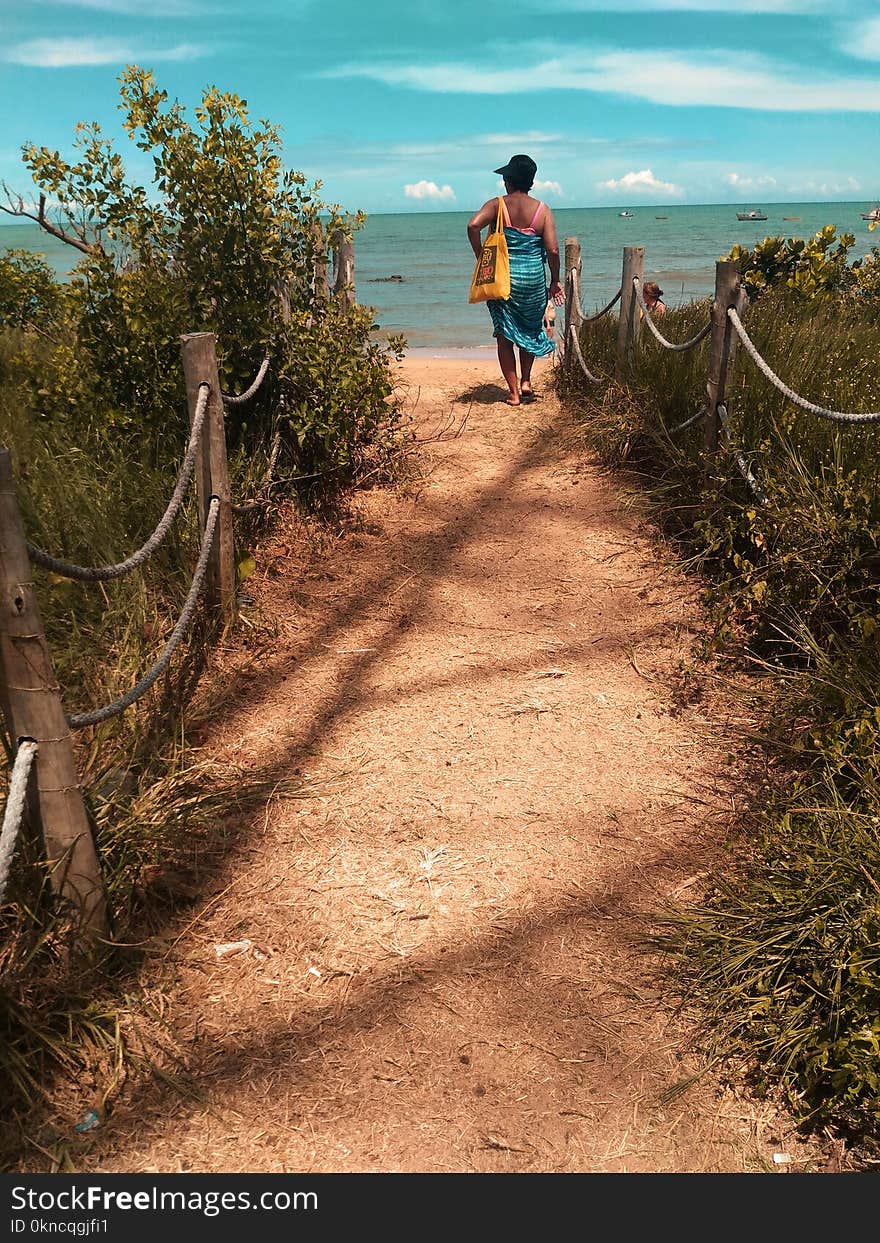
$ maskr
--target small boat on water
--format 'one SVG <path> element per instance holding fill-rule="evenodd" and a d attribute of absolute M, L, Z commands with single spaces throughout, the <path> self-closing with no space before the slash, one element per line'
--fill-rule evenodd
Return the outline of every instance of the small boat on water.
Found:
<path fill-rule="evenodd" d="M 782 218 L 786 221 L 800 221 L 802 217 L 796 216 L 785 216 Z"/>
<path fill-rule="evenodd" d="M 619 212 L 619 217 L 624 218 L 634 218 L 634 213 L 628 210 L 624 210 Z"/>
<path fill-rule="evenodd" d="M 737 212 L 737 219 L 740 221 L 759 221 L 768 219 L 767 215 L 757 210 L 753 209 L 747 212 Z"/>
<path fill-rule="evenodd" d="M 670 217 L 664 215 L 659 217 L 659 215 L 654 217 L 657 220 L 668 220 L 669 218 Z"/>
<path fill-rule="evenodd" d="M 861 214 L 861 218 L 866 221 L 876 223 L 880 222 L 880 204 L 875 204 L 867 213 L 863 212 Z"/>

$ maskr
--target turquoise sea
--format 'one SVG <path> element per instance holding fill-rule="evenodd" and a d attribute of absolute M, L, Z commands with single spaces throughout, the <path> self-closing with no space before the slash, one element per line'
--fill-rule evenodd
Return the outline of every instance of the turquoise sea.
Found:
<path fill-rule="evenodd" d="M 604 305 L 619 286 L 623 246 L 642 245 L 646 250 L 646 274 L 658 280 L 671 307 L 712 292 L 715 262 L 736 242 L 749 246 L 769 235 L 805 236 L 830 223 L 857 236 L 856 254 L 865 253 L 879 238 L 860 217 L 870 203 L 826 203 L 743 205 L 739 209 L 759 208 L 767 213 L 767 221 L 738 222 L 736 205 L 630 207 L 634 217 L 621 219 L 618 208 L 554 208 L 560 240 L 575 235 L 582 245 L 584 305 L 588 307 Z M 486 307 L 466 302 L 473 261 L 465 233 L 469 212 L 372 215 L 355 240 L 356 289 L 359 301 L 373 306 L 382 332 L 405 334 L 411 348 L 433 352 L 492 345 L 491 324 Z M 17 246 L 45 253 L 59 272 L 66 272 L 76 257 L 75 252 L 27 222 L 0 223 L 0 247 Z"/>

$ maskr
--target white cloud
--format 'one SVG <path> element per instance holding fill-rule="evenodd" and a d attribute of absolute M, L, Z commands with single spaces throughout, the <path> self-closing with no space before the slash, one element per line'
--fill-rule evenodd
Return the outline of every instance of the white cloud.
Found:
<path fill-rule="evenodd" d="M 464 151 L 471 154 L 478 150 L 497 147 L 503 148 L 503 152 L 490 152 L 478 158 L 496 161 L 502 153 L 507 158 L 512 151 L 529 151 L 562 141 L 562 135 L 557 133 L 546 133 L 542 131 L 529 131 L 520 134 L 483 133 L 433 141 L 411 142 L 360 148 L 405 157 L 437 157 L 453 154 L 460 158 Z"/>
<path fill-rule="evenodd" d="M 803 194 L 817 194 L 822 197 L 826 197 L 858 192 L 863 188 L 858 179 L 852 176 L 832 181 L 826 180 L 820 181 L 813 179 L 798 183 L 794 183 L 786 186 L 786 193 Z"/>
<path fill-rule="evenodd" d="M 857 58 L 869 60 L 880 60 L 880 17 L 874 17 L 851 27 L 841 45 L 844 51 Z"/>
<path fill-rule="evenodd" d="M 456 196 L 451 186 L 447 184 L 439 186 L 433 181 L 423 180 L 413 183 L 404 185 L 404 193 L 406 197 L 421 201 L 447 202 L 454 201 Z"/>
<path fill-rule="evenodd" d="M 363 77 L 427 92 L 498 95 L 557 90 L 588 91 L 629 96 L 671 106 L 711 106 L 785 112 L 874 112 L 880 92 L 880 78 L 856 78 L 815 71 L 806 77 L 801 66 L 774 61 L 768 58 L 708 49 L 697 54 L 690 51 L 570 50 L 559 45 L 546 47 L 541 58 L 529 64 L 498 55 L 495 66 L 467 62 L 411 63 L 372 62 L 346 65 L 323 71 L 320 76 L 334 78 Z"/>
<path fill-rule="evenodd" d="M 66 6 L 123 15 L 131 14 L 140 15 L 144 13 L 145 7 L 144 0 L 54 0 L 54 3 Z M 150 17 L 184 17 L 195 15 L 203 11 L 200 5 L 189 0 L 150 0 L 148 7 Z"/>
<path fill-rule="evenodd" d="M 670 197 L 682 197 L 683 189 L 673 183 L 664 181 L 656 177 L 651 169 L 629 172 L 617 179 L 611 179 L 598 183 L 600 189 L 614 192 L 627 191 L 633 194 L 642 194 L 646 193 L 659 194 Z"/>
<path fill-rule="evenodd" d="M 193 60 L 205 54 L 205 48 L 186 43 L 164 48 L 139 48 L 112 38 L 100 36 L 96 37 L 40 38 L 15 45 L 2 54 L 2 58 L 11 63 L 30 67 L 53 68 L 94 66 L 148 62 Z"/>
<path fill-rule="evenodd" d="M 777 186 L 777 179 L 768 175 L 760 175 L 755 177 L 743 176 L 736 172 L 731 172 L 726 175 L 725 181 L 733 188 L 744 191 L 760 189 L 769 189 Z"/>
<path fill-rule="evenodd" d="M 519 133 L 489 133 L 477 136 L 473 141 L 505 147 L 525 149 L 529 146 L 552 144 L 560 140 L 561 134 L 533 130 Z"/>
<path fill-rule="evenodd" d="M 534 190 L 541 193 L 553 195 L 559 197 L 564 197 L 564 193 L 560 183 L 552 180 L 544 180 L 536 178 L 533 185 Z"/>

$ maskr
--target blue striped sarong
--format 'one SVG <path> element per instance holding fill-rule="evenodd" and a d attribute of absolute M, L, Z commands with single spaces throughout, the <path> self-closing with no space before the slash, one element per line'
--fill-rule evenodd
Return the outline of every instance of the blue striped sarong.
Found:
<path fill-rule="evenodd" d="M 511 292 L 508 300 L 491 300 L 486 303 L 493 322 L 495 337 L 503 336 L 522 349 L 537 357 L 547 356 L 555 350 L 555 342 L 548 337 L 542 326 L 548 299 L 548 290 L 545 273 L 545 251 L 542 237 L 535 234 L 527 234 L 506 226 L 504 230 L 508 246 L 510 261 Z"/>

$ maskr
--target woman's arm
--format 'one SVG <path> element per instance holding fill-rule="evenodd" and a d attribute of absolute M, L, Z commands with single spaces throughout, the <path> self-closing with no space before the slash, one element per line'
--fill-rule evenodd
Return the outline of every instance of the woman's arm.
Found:
<path fill-rule="evenodd" d="M 494 222 L 497 212 L 497 197 L 488 201 L 472 216 L 467 226 L 467 237 L 476 257 L 480 256 L 482 249 L 482 230 L 485 226 Z"/>
<path fill-rule="evenodd" d="M 565 298 L 560 283 L 560 256 L 558 240 L 555 223 L 551 209 L 545 205 L 544 220 L 544 225 L 542 233 L 550 274 L 549 298 L 557 305 L 561 305 Z"/>

